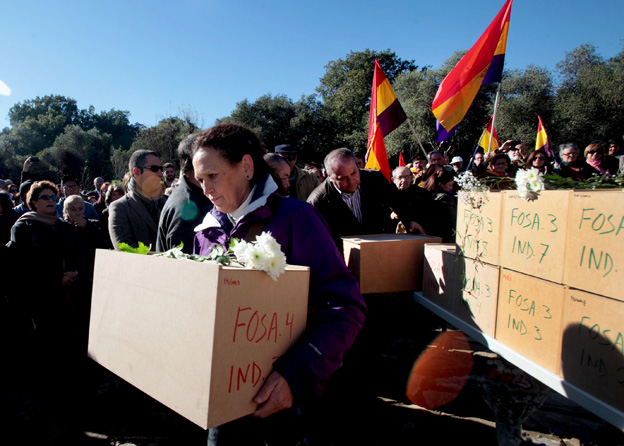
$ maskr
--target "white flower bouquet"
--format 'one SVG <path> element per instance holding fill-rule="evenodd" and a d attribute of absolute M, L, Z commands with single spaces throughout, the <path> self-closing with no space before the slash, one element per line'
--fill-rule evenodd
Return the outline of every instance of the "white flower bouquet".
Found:
<path fill-rule="evenodd" d="M 236 239 L 232 239 L 226 251 L 222 245 L 215 245 L 207 256 L 191 255 L 182 252 L 183 243 L 177 247 L 157 255 L 158 256 L 172 258 L 179 258 L 196 261 L 214 261 L 219 264 L 227 266 L 234 262 L 248 268 L 260 270 L 266 272 L 275 282 L 279 276 L 284 273 L 287 265 L 285 255 L 281 250 L 280 246 L 270 232 L 262 232 L 260 235 L 256 236 L 256 240 L 252 242 Z"/>
<path fill-rule="evenodd" d="M 544 177 L 535 167 L 530 169 L 519 169 L 515 178 L 516 187 L 520 197 L 528 201 L 534 200 L 538 198 L 540 192 L 544 190 Z"/>

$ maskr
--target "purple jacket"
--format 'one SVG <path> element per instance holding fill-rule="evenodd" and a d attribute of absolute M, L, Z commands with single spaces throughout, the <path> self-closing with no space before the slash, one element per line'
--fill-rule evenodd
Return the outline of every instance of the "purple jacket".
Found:
<path fill-rule="evenodd" d="M 272 194 L 268 199 L 267 203 L 248 214 L 234 227 L 226 215 L 214 208 L 210 212 L 222 227 L 209 227 L 196 234 L 194 252 L 200 254 L 208 254 L 212 245 L 219 243 L 226 247 L 231 237 L 244 239 L 253 221 L 259 219 L 265 222 L 262 231 L 269 231 L 281 246 L 289 264 L 310 267 L 310 284 L 307 329 L 299 342 L 273 363 L 273 369 L 282 375 L 288 382 L 296 401 L 314 394 L 320 394 L 327 379 L 340 367 L 344 353 L 349 349 L 362 327 L 365 318 L 366 306 L 356 281 L 348 270 L 329 233 L 326 223 L 314 207 L 305 202 Z"/>

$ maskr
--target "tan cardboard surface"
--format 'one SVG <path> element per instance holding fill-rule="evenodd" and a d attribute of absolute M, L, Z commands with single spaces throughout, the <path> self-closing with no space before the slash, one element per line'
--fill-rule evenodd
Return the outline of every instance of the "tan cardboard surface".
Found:
<path fill-rule="evenodd" d="M 455 300 L 453 312 L 458 317 L 487 335 L 494 337 L 496 328 L 497 306 L 499 283 L 499 267 L 466 258 L 458 257 L 455 268 L 455 273 L 459 282 L 460 292 Z"/>
<path fill-rule="evenodd" d="M 464 203 L 458 198 L 457 224 L 456 229 L 456 241 L 464 256 L 470 258 L 477 259 L 495 265 L 499 265 L 499 247 L 501 230 L 502 192 L 487 192 L 480 194 L 475 194 L 476 199 L 484 198 L 482 204 L 476 208 Z"/>
<path fill-rule="evenodd" d="M 624 191 L 573 191 L 568 222 L 568 243 L 565 261 L 565 282 L 569 286 L 624 301 Z"/>
<path fill-rule="evenodd" d="M 564 287 L 559 285 L 509 270 L 501 269 L 500 278 L 498 306 L 495 338 L 510 348 L 541 365 L 554 373 L 558 372 L 560 357 L 560 346 L 564 293 Z"/>
<path fill-rule="evenodd" d="M 423 280 L 422 293 L 427 299 L 450 312 L 452 312 L 454 300 L 459 293 L 457 286 L 455 270 L 456 258 L 456 244 L 442 244 L 426 243 L 424 250 L 425 260 L 423 268 Z"/>
<path fill-rule="evenodd" d="M 256 406 L 252 400 L 270 371 L 272 362 L 292 345 L 306 327 L 309 268 L 292 267 L 275 282 L 265 272 L 218 266 L 214 264 L 97 250 L 89 342 L 89 355 L 99 363 L 148 394 L 203 428 L 212 427 L 253 412 Z"/>
<path fill-rule="evenodd" d="M 349 269 L 358 279 L 362 294 L 381 293 L 386 293 L 421 290 L 422 284 L 424 257 L 424 244 L 429 243 L 441 243 L 440 237 L 405 234 L 386 234 L 382 235 L 365 235 L 357 237 L 343 237 L 345 261 Z"/>
<path fill-rule="evenodd" d="M 602 401 L 624 412 L 624 330 L 624 302 L 574 289 L 567 289 L 564 310 L 560 375 L 564 378 L 564 386 L 569 383 L 595 396 Z"/>
<path fill-rule="evenodd" d="M 503 191 L 503 206 L 502 229 L 500 249 L 500 265 L 505 268 L 535 276 L 558 283 L 563 284 L 563 260 L 566 254 L 566 240 L 568 211 L 571 192 L 566 190 L 543 191 L 535 201 L 527 201 L 519 197 L 517 191 Z"/>

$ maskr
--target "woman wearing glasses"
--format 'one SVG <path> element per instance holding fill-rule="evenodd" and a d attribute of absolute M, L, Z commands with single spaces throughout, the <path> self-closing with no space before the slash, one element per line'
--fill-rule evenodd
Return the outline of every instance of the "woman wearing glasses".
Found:
<path fill-rule="evenodd" d="M 558 175 L 564 178 L 571 178 L 575 180 L 582 181 L 584 180 L 582 170 L 585 164 L 582 160 L 578 159 L 580 151 L 578 147 L 575 143 L 566 143 L 559 146 L 559 157 L 561 161 L 560 163 L 555 163 L 553 172 Z"/>
<path fill-rule="evenodd" d="M 527 159 L 526 166 L 527 169 L 534 168 L 538 169 L 539 172 L 543 174 L 547 174 L 551 172 L 551 167 L 549 163 L 549 158 L 547 154 L 544 149 L 540 149 L 530 153 Z"/>
<path fill-rule="evenodd" d="M 79 366 L 82 358 L 74 339 L 73 310 L 70 296 L 78 275 L 77 271 L 80 248 L 73 225 L 60 219 L 56 209 L 58 189 L 51 181 L 39 181 L 33 183 L 26 196 L 26 201 L 31 211 L 22 215 L 12 227 L 11 240 L 7 245 L 17 268 L 13 291 L 9 296 L 9 306 L 14 327 L 9 342 L 14 346 L 17 357 L 8 358 L 7 362 L 15 375 L 15 381 L 11 381 L 15 393 L 25 392 L 40 400 L 42 409 L 55 407 L 50 403 L 56 400 L 63 401 L 61 410 L 68 408 L 72 403 L 71 393 L 80 374 Z M 45 420 L 50 414 L 44 411 L 40 419 Z M 62 399 L 58 395 L 68 395 Z M 35 424 L 34 429 L 42 427 Z"/>
<path fill-rule="evenodd" d="M 604 162 L 605 146 L 602 141 L 593 141 L 584 149 L 585 165 L 582 170 L 584 178 L 588 179 L 595 175 L 605 176 L 610 174 Z"/>

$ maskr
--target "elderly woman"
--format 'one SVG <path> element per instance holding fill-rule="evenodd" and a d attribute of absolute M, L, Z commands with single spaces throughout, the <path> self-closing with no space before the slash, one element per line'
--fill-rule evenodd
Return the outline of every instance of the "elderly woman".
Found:
<path fill-rule="evenodd" d="M 577 145 L 573 143 L 566 143 L 559 146 L 559 155 L 561 162 L 555 164 L 553 172 L 554 173 L 564 178 L 571 178 L 578 181 L 583 181 L 584 177 L 582 173 L 582 169 L 585 163 L 578 158 L 580 151 Z"/>
<path fill-rule="evenodd" d="M 549 159 L 548 155 L 544 149 L 540 149 L 532 152 L 529 155 L 526 162 L 525 167 L 527 169 L 533 168 L 537 169 L 540 173 L 545 174 L 550 173 L 551 168 L 549 163 Z"/>
<path fill-rule="evenodd" d="M 594 175 L 599 175 L 603 176 L 611 174 L 610 173 L 606 165 L 604 165 L 603 160 L 605 153 L 605 144 L 601 141 L 593 141 L 584 149 L 585 163 L 581 172 L 586 179 L 590 178 Z"/>
<path fill-rule="evenodd" d="M 263 231 L 270 232 L 280 245 L 288 263 L 310 267 L 309 307 L 308 328 L 297 344 L 273 363 L 273 370 L 253 400 L 259 405 L 253 416 L 263 418 L 299 403 L 306 398 L 321 392 L 327 379 L 340 367 L 344 353 L 349 349 L 363 324 L 366 308 L 356 281 L 346 268 L 343 257 L 338 251 L 320 214 L 309 203 L 277 195 L 278 187 L 270 175 L 263 159 L 264 151 L 261 141 L 250 129 L 234 124 L 220 124 L 200 134 L 197 139 L 193 159 L 195 175 L 203 190 L 214 206 L 199 227 L 195 240 L 195 253 L 208 254 L 213 246 L 220 244 L 226 247 L 232 238 L 252 240 Z M 218 428 L 222 436 L 229 429 L 227 425 Z M 230 435 L 242 435 L 241 429 L 232 429 Z M 219 444 L 225 439 L 221 436 Z"/>

